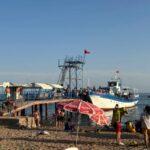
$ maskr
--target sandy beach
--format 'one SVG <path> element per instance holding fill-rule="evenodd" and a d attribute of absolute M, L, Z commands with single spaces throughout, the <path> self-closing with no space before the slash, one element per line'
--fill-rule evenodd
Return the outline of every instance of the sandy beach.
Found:
<path fill-rule="evenodd" d="M 74 146 L 76 137 L 76 134 L 73 132 L 64 132 L 63 129 L 56 130 L 54 127 L 44 128 L 46 130 L 51 134 L 49 135 L 41 135 L 37 136 L 36 133 L 40 130 L 24 129 L 12 129 L 2 126 L 0 126 L 0 134 L 1 132 L 0 139 L 0 150 L 64 150 L 69 147 Z M 135 150 L 141 150 L 145 149 L 144 141 L 142 135 L 137 133 L 136 134 L 124 132 L 122 138 L 123 136 L 123 141 L 125 144 L 125 146 L 118 146 L 115 142 L 115 133 L 111 131 L 100 131 L 99 133 L 89 132 L 80 132 L 79 135 L 78 146 L 79 150 L 128 150 L 126 149 Z M 137 141 L 138 145 L 134 146 L 132 144 L 133 141 Z"/>

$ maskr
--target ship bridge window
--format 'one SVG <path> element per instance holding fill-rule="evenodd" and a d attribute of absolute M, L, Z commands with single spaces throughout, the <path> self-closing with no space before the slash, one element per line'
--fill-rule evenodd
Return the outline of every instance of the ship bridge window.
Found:
<path fill-rule="evenodd" d="M 108 82 L 108 86 L 111 87 L 113 87 L 117 85 L 117 83 L 115 82 Z"/>

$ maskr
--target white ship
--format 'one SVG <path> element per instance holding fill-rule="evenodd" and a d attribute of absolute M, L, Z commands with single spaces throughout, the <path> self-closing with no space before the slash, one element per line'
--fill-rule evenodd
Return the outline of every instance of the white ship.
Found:
<path fill-rule="evenodd" d="M 110 110 L 114 108 L 117 103 L 121 109 L 123 107 L 128 108 L 135 107 L 139 100 L 139 94 L 137 94 L 137 90 L 136 90 L 129 88 L 123 88 L 121 82 L 120 78 L 118 76 L 118 71 L 116 75 L 116 76 L 109 81 L 108 82 L 108 87 L 104 89 L 103 88 L 98 92 L 93 92 L 89 94 L 91 100 L 93 104 L 105 110 Z"/>

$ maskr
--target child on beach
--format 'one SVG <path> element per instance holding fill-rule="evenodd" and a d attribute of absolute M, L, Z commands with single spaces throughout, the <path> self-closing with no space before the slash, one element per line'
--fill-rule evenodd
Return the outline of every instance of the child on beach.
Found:
<path fill-rule="evenodd" d="M 123 108 L 119 108 L 119 106 L 117 103 L 113 111 L 112 124 L 112 125 L 114 128 L 116 132 L 116 140 L 119 145 L 124 145 L 124 144 L 121 140 L 121 132 L 122 128 L 121 119 L 124 114 L 128 112 Z"/>

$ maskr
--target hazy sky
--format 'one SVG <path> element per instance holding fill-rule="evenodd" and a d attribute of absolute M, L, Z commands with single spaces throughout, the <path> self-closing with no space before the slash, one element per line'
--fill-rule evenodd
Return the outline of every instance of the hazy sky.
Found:
<path fill-rule="evenodd" d="M 89 85 L 104 85 L 116 70 L 120 70 L 125 85 L 137 88 L 141 91 L 150 91 L 150 21 L 150 1 L 148 0 L 97 0 L 6 0 L 0 2 L 0 65 L 0 81 L 25 82 L 31 82 L 35 81 L 46 82 L 56 82 L 59 75 L 59 70 L 57 67 L 57 63 L 58 59 L 62 59 L 67 55 L 77 55 L 82 54 L 84 49 L 89 49 L 92 53 L 87 56 L 85 70 L 85 83 L 89 80 Z"/>

